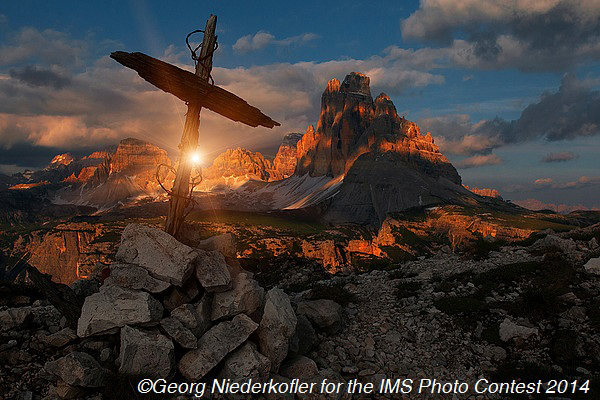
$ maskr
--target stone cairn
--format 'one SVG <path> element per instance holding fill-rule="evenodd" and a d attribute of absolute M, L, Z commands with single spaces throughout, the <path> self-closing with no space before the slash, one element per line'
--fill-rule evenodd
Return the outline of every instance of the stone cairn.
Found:
<path fill-rule="evenodd" d="M 219 379 L 266 381 L 272 379 L 281 383 L 296 378 L 308 382 L 339 379 L 332 370 L 319 370 L 315 362 L 304 355 L 316 345 L 318 331 L 332 333 L 340 330 L 341 322 L 341 306 L 329 300 L 293 301 L 280 288 L 274 288 L 266 292 L 250 274 L 237 266 L 228 265 L 221 251 L 196 249 L 181 243 L 163 231 L 140 224 L 129 224 L 123 232 L 115 263 L 110 266 L 110 274 L 98 291 L 86 297 L 76 331 L 68 327 L 54 334 L 62 346 L 72 345 L 66 356 L 46 363 L 43 368 L 56 383 L 58 398 L 93 398 L 104 387 L 111 384 L 111 377 L 121 375 L 140 378 L 163 378 L 171 382 L 198 382 Z M 278 395 L 274 398 L 295 398 Z"/>

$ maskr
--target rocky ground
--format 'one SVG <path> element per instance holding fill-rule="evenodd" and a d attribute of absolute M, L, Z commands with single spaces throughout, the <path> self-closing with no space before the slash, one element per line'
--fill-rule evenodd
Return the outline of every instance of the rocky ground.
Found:
<path fill-rule="evenodd" d="M 23 287 L 4 287 L 0 312 L 0 399 L 105 398 L 153 398 L 132 391 L 141 376 L 169 377 L 173 382 L 200 381 L 219 377 L 237 379 L 263 379 L 319 381 L 325 378 L 335 381 L 379 382 L 382 378 L 432 378 L 473 382 L 481 376 L 496 381 L 551 379 L 591 380 L 589 394 L 560 395 L 564 398 L 597 398 L 600 357 L 600 264 L 600 225 L 559 234 L 547 231 L 517 245 L 484 248 L 469 255 L 458 255 L 443 247 L 437 255 L 368 272 L 329 275 L 318 264 L 296 259 L 276 258 L 243 272 L 224 242 L 215 240 L 204 242 L 201 249 L 192 249 L 180 243 L 148 247 L 146 240 L 165 240 L 153 230 L 136 225 L 126 231 L 110 275 L 99 289 L 92 281 L 78 281 L 72 287 L 85 301 L 77 326 L 73 326 L 37 292 Z"/>

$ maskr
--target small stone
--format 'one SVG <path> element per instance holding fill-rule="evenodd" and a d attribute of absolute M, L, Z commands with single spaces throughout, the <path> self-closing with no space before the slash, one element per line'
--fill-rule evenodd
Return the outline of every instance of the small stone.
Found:
<path fill-rule="evenodd" d="M 66 356 L 54 361 L 49 361 L 44 365 L 44 369 L 48 372 L 60 378 L 66 383 L 70 385 L 85 387 L 99 387 L 103 386 L 106 380 L 107 376 L 106 372 L 91 355 L 81 352 L 72 352 Z"/>
<path fill-rule="evenodd" d="M 173 287 L 166 295 L 163 300 L 163 303 L 166 309 L 172 310 L 184 304 L 189 303 L 193 301 L 197 298 L 200 293 L 200 288 L 197 282 L 193 280 L 189 280 L 183 287 Z"/>
<path fill-rule="evenodd" d="M 198 348 L 190 351 L 183 356 L 180 361 L 178 367 L 183 376 L 189 380 L 196 381 L 201 379 L 230 353 L 248 339 L 248 338 L 259 326 L 247 316 L 243 314 L 238 314 L 230 321 L 225 321 L 218 324 L 213 327 L 202 336 L 198 341 Z"/>
<path fill-rule="evenodd" d="M 311 350 L 312 350 L 318 341 L 317 335 L 311 323 L 305 315 L 299 314 L 297 317 L 297 322 L 295 332 L 290 341 L 289 352 L 296 355 L 302 355 L 306 354 Z"/>
<path fill-rule="evenodd" d="M 247 380 L 251 378 L 256 379 L 267 378 L 270 368 L 270 363 L 269 359 L 257 351 L 256 346 L 250 342 L 246 342 L 238 349 L 233 352 L 225 358 L 219 377 L 224 378 L 228 378 L 238 382 Z"/>
<path fill-rule="evenodd" d="M 525 339 L 533 335 L 538 335 L 538 329 L 524 326 L 518 325 L 508 318 L 507 318 L 500 324 L 499 333 L 500 339 L 505 342 L 506 342 L 514 338 Z"/>
<path fill-rule="evenodd" d="M 281 366 L 280 374 L 291 379 L 297 378 L 302 380 L 313 376 L 318 373 L 318 368 L 314 360 L 304 356 L 298 356 L 286 362 Z"/>
<path fill-rule="evenodd" d="M 44 337 L 43 342 L 47 345 L 54 347 L 63 347 L 76 339 L 77 339 L 77 334 L 73 329 L 69 328 L 65 328 L 50 335 Z"/>
<path fill-rule="evenodd" d="M 33 319 L 33 316 L 31 311 L 31 307 L 21 307 L 19 308 L 11 308 L 0 312 L 0 331 L 8 331 L 14 329 L 18 329 Z"/>
<path fill-rule="evenodd" d="M 298 304 L 297 310 L 298 314 L 303 314 L 318 327 L 331 334 L 337 333 L 341 328 L 341 311 L 342 309 L 340 305 L 331 300 L 325 299 L 318 299 L 320 300 L 305 301 Z"/>
<path fill-rule="evenodd" d="M 594 275 L 600 275 L 600 257 L 596 257 L 598 258 L 592 258 L 588 260 L 584 266 L 585 271 L 589 274 Z"/>
<path fill-rule="evenodd" d="M 137 290 L 144 290 L 151 293 L 160 293 L 168 289 L 172 284 L 152 277 L 146 269 L 133 264 L 113 263 L 110 268 L 110 276 L 105 280 L 104 285 L 117 285 L 126 288 Z"/>
<path fill-rule="evenodd" d="M 233 281 L 233 289 L 226 292 L 215 293 L 213 298 L 211 318 L 213 321 L 233 316 L 242 313 L 251 315 L 262 307 L 264 299 L 264 289 L 260 286 L 256 280 L 252 279 L 245 273 L 241 273 L 236 275 Z"/>
<path fill-rule="evenodd" d="M 158 331 L 137 329 L 129 326 L 126 326 L 121 329 L 120 341 L 119 366 L 119 372 L 124 374 L 139 375 L 151 378 L 161 378 L 165 379 L 170 377 L 174 374 L 175 359 L 173 342 Z"/>
<path fill-rule="evenodd" d="M 197 346 L 197 339 L 191 331 L 183 325 L 183 323 L 177 319 L 172 317 L 168 317 L 161 320 L 160 324 L 169 337 L 171 337 L 174 341 L 178 343 L 184 348 L 191 349 L 195 349 Z"/>
<path fill-rule="evenodd" d="M 195 263 L 196 265 L 195 270 L 196 276 L 202 287 L 206 289 L 209 292 L 222 292 L 230 290 L 232 287 L 232 281 L 230 273 L 224 257 L 219 251 L 211 251 L 197 250 L 198 256 Z"/>

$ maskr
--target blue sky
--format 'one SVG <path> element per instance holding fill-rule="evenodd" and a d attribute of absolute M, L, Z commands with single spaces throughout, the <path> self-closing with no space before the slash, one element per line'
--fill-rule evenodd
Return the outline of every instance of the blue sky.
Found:
<path fill-rule="evenodd" d="M 114 50 L 140 51 L 189 68 L 191 64 L 183 39 L 189 31 L 203 27 L 210 13 L 218 15 L 218 51 L 215 56 L 214 81 L 246 99 L 283 124 L 278 130 L 250 129 L 227 121 L 209 112 L 202 112 L 201 141 L 208 159 L 229 147 L 241 146 L 270 153 L 285 132 L 305 130 L 308 124 L 317 122 L 320 95 L 327 81 L 355 70 L 371 75 L 373 95 L 383 90 L 391 96 L 399 112 L 431 132 L 469 186 L 497 187 L 506 198 L 517 200 L 532 198 L 548 203 L 600 207 L 600 174 L 596 155 L 600 149 L 600 4 L 591 0 L 541 0 L 502 2 L 488 0 L 280 2 L 216 1 L 173 2 L 134 0 L 95 2 L 68 1 L 54 2 L 5 2 L 0 9 L 0 162 L 4 171 L 43 166 L 58 150 L 81 154 L 130 136 L 148 140 L 175 152 L 186 107 L 167 94 L 160 93 L 107 57 Z"/>

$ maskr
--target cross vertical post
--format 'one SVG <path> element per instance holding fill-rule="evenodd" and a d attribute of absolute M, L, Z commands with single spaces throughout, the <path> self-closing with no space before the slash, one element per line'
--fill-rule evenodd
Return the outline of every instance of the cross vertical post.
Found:
<path fill-rule="evenodd" d="M 184 219 L 184 212 L 189 203 L 190 189 L 190 177 L 192 169 L 191 155 L 196 151 L 198 144 L 201 104 L 197 101 L 190 101 L 187 106 L 187 110 L 183 133 L 179 148 L 180 152 L 178 165 L 175 180 L 173 185 L 169 202 L 169 209 L 165 227 L 165 231 L 175 237 Z M 206 24 L 201 50 L 195 70 L 195 74 L 204 81 L 208 82 L 212 68 L 212 54 L 215 48 L 216 40 L 215 32 L 217 19 L 216 15 L 211 15 Z"/>

